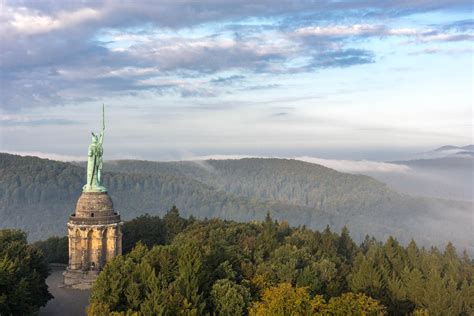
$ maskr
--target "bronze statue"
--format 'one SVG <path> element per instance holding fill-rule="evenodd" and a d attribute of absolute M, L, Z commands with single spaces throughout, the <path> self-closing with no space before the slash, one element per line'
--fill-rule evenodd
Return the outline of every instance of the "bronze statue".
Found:
<path fill-rule="evenodd" d="M 103 186 L 101 184 L 101 172 L 103 165 L 103 142 L 105 130 L 105 121 L 104 106 L 103 104 L 102 113 L 102 130 L 98 136 L 92 131 L 92 142 L 90 146 L 88 151 L 87 174 L 87 183 L 83 187 L 83 192 L 105 192 L 108 190 Z"/>

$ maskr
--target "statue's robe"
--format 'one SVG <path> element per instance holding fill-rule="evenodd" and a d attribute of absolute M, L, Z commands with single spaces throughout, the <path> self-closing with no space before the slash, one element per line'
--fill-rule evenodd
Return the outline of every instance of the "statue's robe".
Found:
<path fill-rule="evenodd" d="M 100 188 L 100 183 L 98 177 L 99 172 L 102 167 L 102 157 L 103 151 L 102 146 L 98 143 L 92 143 L 89 147 L 88 155 L 87 172 L 87 185 L 88 189 Z"/>

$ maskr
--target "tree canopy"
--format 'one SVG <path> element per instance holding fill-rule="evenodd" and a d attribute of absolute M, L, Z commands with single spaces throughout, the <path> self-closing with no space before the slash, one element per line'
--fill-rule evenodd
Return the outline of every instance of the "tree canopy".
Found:
<path fill-rule="evenodd" d="M 339 235 L 327 228 L 321 232 L 302 227 L 292 228 L 285 222 L 274 221 L 269 215 L 263 222 L 240 223 L 215 219 L 207 220 L 183 219 L 174 208 L 164 219 L 150 216 L 157 230 L 163 230 L 165 220 L 176 224 L 172 229 L 163 231 L 154 246 L 147 236 L 127 242 L 136 245 L 130 252 L 113 260 L 105 266 L 92 290 L 89 313 L 95 315 L 112 312 L 143 315 L 174 315 L 181 313 L 192 315 L 345 315 L 350 311 L 358 315 L 402 315 L 414 313 L 418 315 L 469 315 L 474 313 L 474 264 L 467 254 L 460 256 L 452 245 L 448 244 L 444 250 L 419 248 L 413 240 L 407 247 L 401 246 L 396 239 L 389 237 L 384 244 L 368 237 L 361 245 L 354 244 L 346 228 Z"/>
<path fill-rule="evenodd" d="M 48 290 L 45 280 L 49 273 L 48 266 L 41 251 L 35 247 L 27 244 L 26 234 L 22 231 L 5 229 L 7 230 L 0 230 L 0 315 L 34 315 L 38 311 L 39 307 L 44 306 L 52 297 Z"/>

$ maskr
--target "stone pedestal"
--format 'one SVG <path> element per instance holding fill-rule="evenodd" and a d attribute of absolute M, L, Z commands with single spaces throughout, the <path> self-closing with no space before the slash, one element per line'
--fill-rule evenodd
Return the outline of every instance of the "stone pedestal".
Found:
<path fill-rule="evenodd" d="M 114 211 L 112 201 L 106 192 L 83 192 L 77 203 L 75 213 L 70 216 L 67 226 L 68 228 L 69 252 L 69 264 L 67 269 L 64 273 L 64 285 L 70 287 L 81 289 L 86 289 L 91 287 L 99 272 L 107 262 L 122 252 L 122 223 L 120 219 L 120 215 Z"/>

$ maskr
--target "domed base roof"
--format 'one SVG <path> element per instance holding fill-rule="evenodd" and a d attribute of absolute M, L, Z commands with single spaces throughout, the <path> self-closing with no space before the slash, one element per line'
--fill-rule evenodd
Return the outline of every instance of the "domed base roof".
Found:
<path fill-rule="evenodd" d="M 92 217 L 109 216 L 114 214 L 113 203 L 107 192 L 83 192 L 78 200 L 76 207 L 75 213 L 76 217 Z"/>
<path fill-rule="evenodd" d="M 120 215 L 114 211 L 113 202 L 107 192 L 83 192 L 77 202 L 75 213 L 70 216 L 70 222 L 74 224 L 87 225 L 99 225 L 120 222 Z"/>

